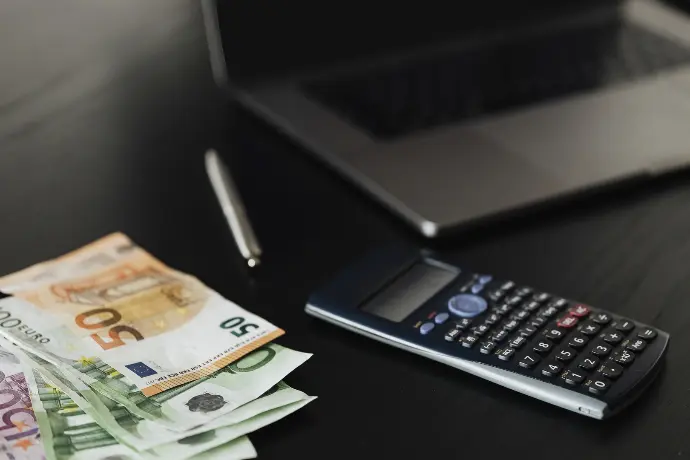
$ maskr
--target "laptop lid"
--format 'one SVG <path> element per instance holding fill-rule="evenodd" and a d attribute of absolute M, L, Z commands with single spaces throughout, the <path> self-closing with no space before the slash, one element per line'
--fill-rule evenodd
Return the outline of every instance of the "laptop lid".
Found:
<path fill-rule="evenodd" d="M 506 30 L 523 22 L 544 20 L 558 16 L 567 17 L 584 10 L 616 7 L 624 0 L 490 0 L 462 3 L 437 0 L 396 3 L 334 0 L 327 2 L 308 0 L 295 0 L 288 2 L 276 2 L 269 5 L 248 0 L 212 0 L 216 8 L 218 28 L 229 79 L 246 85 L 256 79 L 275 77 L 298 70 L 302 71 L 351 59 L 469 37 L 482 33 Z"/>

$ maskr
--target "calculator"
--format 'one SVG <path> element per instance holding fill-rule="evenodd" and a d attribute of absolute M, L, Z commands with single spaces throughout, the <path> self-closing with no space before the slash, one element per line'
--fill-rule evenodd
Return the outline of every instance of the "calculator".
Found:
<path fill-rule="evenodd" d="M 669 335 L 661 330 L 607 310 L 603 310 L 507 279 L 500 279 L 489 273 L 476 273 L 450 259 L 427 252 L 398 248 L 387 248 L 372 253 L 351 265 L 328 284 L 310 297 L 305 309 L 308 314 L 371 338 L 451 366 L 545 402 L 597 419 L 607 418 L 632 402 L 650 383 L 658 373 L 669 343 Z"/>

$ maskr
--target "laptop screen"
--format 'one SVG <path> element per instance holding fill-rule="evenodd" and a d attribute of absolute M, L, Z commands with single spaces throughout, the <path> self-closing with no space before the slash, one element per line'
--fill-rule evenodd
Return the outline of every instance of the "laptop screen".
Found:
<path fill-rule="evenodd" d="M 566 15 L 585 9 L 600 8 L 604 5 L 617 5 L 621 0 L 492 0 L 470 2 L 451 2 L 440 0 L 429 0 L 421 2 L 366 2 L 361 0 L 339 1 L 294 0 L 287 2 L 257 2 L 250 0 L 217 0 L 218 21 L 230 78 L 250 78 L 312 67 L 361 56 L 435 43 L 511 26 L 522 21 Z"/>

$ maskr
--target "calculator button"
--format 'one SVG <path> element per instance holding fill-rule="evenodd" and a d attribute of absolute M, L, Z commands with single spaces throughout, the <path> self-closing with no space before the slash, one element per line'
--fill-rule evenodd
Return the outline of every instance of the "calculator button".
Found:
<path fill-rule="evenodd" d="M 606 379 L 600 376 L 596 376 L 596 377 L 586 382 L 584 386 L 588 389 L 589 392 L 593 394 L 600 395 L 604 393 L 608 390 L 610 386 L 610 382 Z"/>
<path fill-rule="evenodd" d="M 508 332 L 515 330 L 519 325 L 518 321 L 514 320 L 512 320 L 503 324 L 503 328 L 507 331 L 510 331 Z"/>
<path fill-rule="evenodd" d="M 513 306 L 506 303 L 506 304 L 501 305 L 498 309 L 497 312 L 502 315 L 505 315 L 509 313 L 513 310 Z"/>
<path fill-rule="evenodd" d="M 543 367 L 541 372 L 544 376 L 551 377 L 555 376 L 560 374 L 563 368 L 561 363 L 555 361 L 551 361 Z"/>
<path fill-rule="evenodd" d="M 461 328 L 456 327 L 449 330 L 444 337 L 445 341 L 451 342 L 457 339 L 462 332 Z"/>
<path fill-rule="evenodd" d="M 568 303 L 565 299 L 561 298 L 559 298 L 551 301 L 547 306 L 552 307 L 553 307 L 560 310 L 561 309 L 565 307 Z"/>
<path fill-rule="evenodd" d="M 500 321 L 501 317 L 499 314 L 493 313 L 492 313 L 485 319 L 485 323 L 489 325 L 492 325 Z"/>
<path fill-rule="evenodd" d="M 553 344 L 550 341 L 546 340 L 537 340 L 535 344 L 533 350 L 541 354 L 548 354 L 551 350 L 553 348 Z"/>
<path fill-rule="evenodd" d="M 517 351 L 513 348 L 506 348 L 501 351 L 501 352 L 497 354 L 499 359 L 503 360 L 504 361 L 509 361 L 513 357 L 516 352 Z"/>
<path fill-rule="evenodd" d="M 576 370 L 568 370 L 564 375 L 565 382 L 570 385 L 577 385 L 583 382 L 585 378 L 584 373 Z"/>
<path fill-rule="evenodd" d="M 470 290 L 473 294 L 477 294 L 481 292 L 484 289 L 485 285 L 480 283 L 476 283 L 478 284 L 474 284 L 470 289 Z"/>
<path fill-rule="evenodd" d="M 538 309 L 540 307 L 540 303 L 536 301 L 533 300 L 526 303 L 523 308 L 527 311 L 531 313 Z"/>
<path fill-rule="evenodd" d="M 526 354 L 519 362 L 519 366 L 520 366 L 527 369 L 531 369 L 532 368 L 541 361 L 541 358 L 536 354 Z"/>
<path fill-rule="evenodd" d="M 479 351 L 483 354 L 490 354 L 496 346 L 497 345 L 493 342 L 489 341 L 482 343 Z"/>
<path fill-rule="evenodd" d="M 554 307 L 547 307 L 539 313 L 539 315 L 546 318 L 550 318 L 558 313 L 558 309 Z"/>
<path fill-rule="evenodd" d="M 433 330 L 435 326 L 434 323 L 428 322 L 426 322 L 420 326 L 419 331 L 422 335 L 426 335 Z"/>
<path fill-rule="evenodd" d="M 471 319 L 463 319 L 461 320 L 456 322 L 458 328 L 459 327 L 461 329 L 465 329 L 471 325 L 472 321 Z"/>
<path fill-rule="evenodd" d="M 580 360 L 577 365 L 581 368 L 587 370 L 591 370 L 595 368 L 599 363 L 599 359 L 595 357 L 591 356 L 587 357 L 585 357 Z"/>
<path fill-rule="evenodd" d="M 624 332 L 628 332 L 633 329 L 635 325 L 632 321 L 626 319 L 622 319 L 616 323 L 615 328 L 620 331 Z"/>
<path fill-rule="evenodd" d="M 500 288 L 501 290 L 506 291 L 512 290 L 515 286 L 515 283 L 511 281 L 506 281 Z"/>
<path fill-rule="evenodd" d="M 567 362 L 571 360 L 575 357 L 576 353 L 576 351 L 571 349 L 563 349 L 561 350 L 560 350 L 556 353 L 555 358 L 561 361 Z"/>
<path fill-rule="evenodd" d="M 541 327 L 546 321 L 546 319 L 541 317 L 536 317 L 538 318 L 535 318 L 530 321 L 530 325 L 534 327 Z"/>
<path fill-rule="evenodd" d="M 530 326 L 526 326 L 519 330 L 518 332 L 521 336 L 526 337 L 530 337 L 538 330 L 535 328 Z"/>
<path fill-rule="evenodd" d="M 490 275 L 481 275 L 483 276 L 479 276 L 478 281 L 482 284 L 486 284 L 492 281 L 493 277 Z"/>
<path fill-rule="evenodd" d="M 509 332 L 504 330 L 502 330 L 492 335 L 491 340 L 497 343 L 501 342 L 507 338 L 509 334 Z"/>
<path fill-rule="evenodd" d="M 605 325 L 609 323 L 612 319 L 610 315 L 606 313 L 601 312 L 595 314 L 591 317 L 592 321 L 596 323 L 601 325 Z"/>
<path fill-rule="evenodd" d="M 589 323 L 584 325 L 580 328 L 580 332 L 586 335 L 591 336 L 596 334 L 600 331 L 600 327 L 596 324 L 592 323 Z"/>
<path fill-rule="evenodd" d="M 479 296 L 467 294 L 460 294 L 451 298 L 448 303 L 448 308 L 452 314 L 465 318 L 472 318 L 484 312 L 488 306 L 486 300 Z"/>
<path fill-rule="evenodd" d="M 591 353 L 597 356 L 603 357 L 609 355 L 612 349 L 612 346 L 603 342 L 600 341 L 595 344 L 591 351 Z"/>
<path fill-rule="evenodd" d="M 580 304 L 570 308 L 568 311 L 570 315 L 574 316 L 579 318 L 587 316 L 590 312 L 590 309 L 586 306 Z"/>
<path fill-rule="evenodd" d="M 615 379 L 619 377 L 622 373 L 624 369 L 619 365 L 615 363 L 605 363 L 600 370 L 601 374 L 610 379 Z"/>
<path fill-rule="evenodd" d="M 556 328 L 552 328 L 552 329 L 547 330 L 544 332 L 544 336 L 549 339 L 553 341 L 558 342 L 565 336 L 565 332 L 562 330 Z"/>
<path fill-rule="evenodd" d="M 635 357 L 634 353 L 627 350 L 621 350 L 623 351 L 618 351 L 613 354 L 612 358 L 615 362 L 626 366 L 633 362 Z"/>
<path fill-rule="evenodd" d="M 543 303 L 549 300 L 551 296 L 547 293 L 536 293 L 533 297 L 533 299 L 537 302 Z"/>
<path fill-rule="evenodd" d="M 531 313 L 525 310 L 519 310 L 519 311 L 515 313 L 510 317 L 513 319 L 519 321 L 521 321 L 529 317 L 530 314 Z"/>
<path fill-rule="evenodd" d="M 654 339 L 657 335 L 657 333 L 654 329 L 650 328 L 643 328 L 637 332 L 637 336 L 648 341 L 650 341 Z"/>
<path fill-rule="evenodd" d="M 449 314 L 445 312 L 444 312 L 437 314 L 434 318 L 434 322 L 437 324 L 441 324 L 445 323 L 448 319 L 449 318 Z"/>
<path fill-rule="evenodd" d="M 489 299 L 495 302 L 499 301 L 503 296 L 504 292 L 500 290 L 495 290 L 490 292 L 486 295 L 490 298 Z"/>
<path fill-rule="evenodd" d="M 623 339 L 623 335 L 621 332 L 615 331 L 613 332 L 609 332 L 605 334 L 604 333 L 603 340 L 606 342 L 612 344 L 616 344 L 622 341 Z"/>
<path fill-rule="evenodd" d="M 516 290 L 515 294 L 519 296 L 524 297 L 528 296 L 533 293 L 533 290 L 531 288 L 527 287 L 521 287 Z"/>
<path fill-rule="evenodd" d="M 521 303 L 523 299 L 519 296 L 512 296 L 505 300 L 507 304 L 512 305 L 510 306 L 515 306 Z"/>
<path fill-rule="evenodd" d="M 524 345 L 527 341 L 527 339 L 521 336 L 520 336 L 513 338 L 509 343 L 510 347 L 518 349 Z"/>
<path fill-rule="evenodd" d="M 626 346 L 627 349 L 636 352 L 641 352 L 646 347 L 646 343 L 644 340 L 637 338 L 639 339 L 630 340 Z"/>
<path fill-rule="evenodd" d="M 482 336 L 487 332 L 489 331 L 490 327 L 489 325 L 483 324 L 473 328 L 472 331 L 476 336 Z"/>
<path fill-rule="evenodd" d="M 590 339 L 586 336 L 581 334 L 579 334 L 572 337 L 571 338 L 568 343 L 569 346 L 578 349 L 584 347 L 584 345 L 586 345 L 589 340 Z"/>
<path fill-rule="evenodd" d="M 477 337 L 473 335 L 470 335 L 463 337 L 460 342 L 461 342 L 463 347 L 468 348 L 472 348 L 477 341 L 478 341 L 478 337 Z"/>
<path fill-rule="evenodd" d="M 571 328 L 578 324 L 578 318 L 577 318 L 573 316 L 566 316 L 561 318 L 557 321 L 557 325 L 560 327 L 565 328 Z"/>

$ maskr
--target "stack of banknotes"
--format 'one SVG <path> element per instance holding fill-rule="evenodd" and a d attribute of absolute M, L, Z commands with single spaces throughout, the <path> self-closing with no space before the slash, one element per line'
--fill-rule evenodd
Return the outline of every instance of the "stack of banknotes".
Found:
<path fill-rule="evenodd" d="M 284 378 L 311 356 L 271 342 L 285 332 L 224 298 L 193 277 L 169 268 L 118 232 L 64 256 L 0 278 L 0 291 L 9 296 L 0 300 L 0 458 L 61 460 L 210 459 L 242 459 L 257 456 L 246 435 L 278 420 L 316 399 L 286 384 Z"/>

